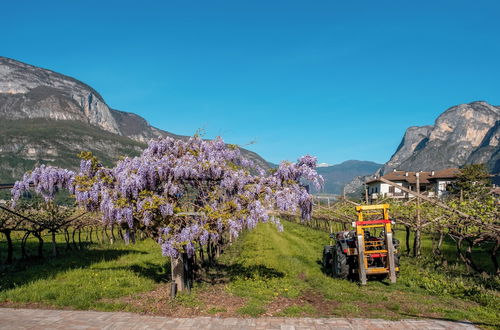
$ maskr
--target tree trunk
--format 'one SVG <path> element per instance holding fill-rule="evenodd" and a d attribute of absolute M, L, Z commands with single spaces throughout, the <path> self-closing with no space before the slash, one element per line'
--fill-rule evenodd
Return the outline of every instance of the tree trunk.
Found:
<path fill-rule="evenodd" d="M 182 255 L 180 255 L 176 258 L 171 258 L 171 274 L 173 283 L 175 283 L 177 287 L 177 292 L 182 292 L 186 290 L 185 280 L 186 280 L 185 276 L 185 272 L 184 259 Z"/>
<path fill-rule="evenodd" d="M 72 239 L 73 245 L 76 251 L 77 249 L 78 251 L 78 247 L 75 240 L 76 228 L 74 228 L 72 234 Z"/>
<path fill-rule="evenodd" d="M 203 247 L 200 241 L 198 239 L 199 250 L 200 262 L 203 264 L 205 261 Z"/>
<path fill-rule="evenodd" d="M 457 253 L 459 254 L 461 260 L 465 263 L 468 272 L 469 270 L 469 273 L 471 269 L 476 270 L 477 272 L 477 270 L 474 264 L 471 259 L 471 248 L 469 244 L 467 248 L 465 255 L 462 251 L 462 246 L 463 238 L 459 238 L 456 242 Z"/>
<path fill-rule="evenodd" d="M 66 243 L 66 251 L 68 251 L 72 250 L 70 242 L 70 235 L 66 227 L 64 230 L 64 236 Z"/>
<path fill-rule="evenodd" d="M 436 253 L 440 255 L 442 254 L 441 250 L 442 244 L 444 240 L 444 232 L 442 231 L 440 231 L 440 234 L 439 239 L 437 245 Z"/>
<path fill-rule="evenodd" d="M 40 232 L 35 232 L 37 231 L 33 232 L 34 236 L 38 239 L 39 242 L 38 247 L 38 256 L 39 258 L 43 258 L 43 244 L 44 242 Z"/>
<path fill-rule="evenodd" d="M 30 234 L 30 233 L 28 230 L 23 236 L 23 238 L 21 240 L 21 248 L 22 258 L 24 259 L 28 258 L 28 254 L 26 252 L 26 242 Z"/>
<path fill-rule="evenodd" d="M 58 256 L 58 252 L 56 240 L 56 232 L 54 231 L 51 232 L 52 240 L 52 254 L 55 258 L 56 257 Z"/>
<path fill-rule="evenodd" d="M 102 237 L 99 237 L 98 232 L 98 227 L 96 227 L 95 230 L 96 239 L 101 245 L 102 243 Z"/>
<path fill-rule="evenodd" d="M 469 263 L 473 270 L 479 273 L 485 272 L 484 271 L 484 270 L 474 262 L 472 255 L 473 242 L 469 240 L 467 240 L 468 245 L 466 251 L 466 255 Z"/>
<path fill-rule="evenodd" d="M 448 263 L 447 259 L 443 256 L 441 248 L 444 240 L 445 234 L 443 230 L 439 230 L 439 237 L 436 246 L 435 251 L 434 249 L 433 254 L 439 262 L 440 260 L 440 266 L 446 268 L 448 264 Z"/>
<path fill-rule="evenodd" d="M 416 175 L 416 191 L 418 195 L 417 194 L 416 203 L 416 226 L 414 240 L 414 244 L 413 251 L 414 257 L 419 257 L 421 254 L 421 224 L 420 203 L 420 196 L 419 198 L 420 190 L 420 173 L 417 172 L 415 175 Z"/>
<path fill-rule="evenodd" d="M 217 260 L 220 256 L 221 252 L 221 247 L 220 245 L 216 245 L 215 252 L 215 257 Z"/>
<path fill-rule="evenodd" d="M 494 274 L 496 275 L 500 275 L 499 263 L 498 262 L 497 256 L 497 252 L 500 246 L 500 241 L 497 241 L 495 245 L 490 252 L 491 259 L 494 267 Z"/>
<path fill-rule="evenodd" d="M 416 229 L 415 231 L 414 244 L 413 251 L 414 257 L 419 257 L 421 254 L 421 231 L 420 229 Z"/>
<path fill-rule="evenodd" d="M 113 242 L 114 241 L 110 240 L 110 236 L 108 234 L 107 230 L 107 226 L 104 226 L 103 229 L 103 231 L 106 237 L 111 244 L 113 244 Z"/>
<path fill-rule="evenodd" d="M 409 226 L 405 226 L 406 232 L 405 240 L 406 246 L 406 251 L 407 255 L 410 255 L 411 251 L 410 245 L 409 240 L 410 242 L 410 232 L 411 234 L 410 228 Z"/>
<path fill-rule="evenodd" d="M 112 224 L 111 227 L 111 235 L 112 245 L 116 240 L 114 232 L 114 224 Z"/>
<path fill-rule="evenodd" d="M 13 245 L 11 237 L 11 231 L 9 230 L 3 231 L 4 235 L 5 234 L 7 241 L 7 257 L 6 262 L 7 264 L 11 264 L 13 259 Z"/>
<path fill-rule="evenodd" d="M 78 244 L 81 251 L 82 249 L 81 234 L 81 230 L 79 227 L 78 232 Z"/>
<path fill-rule="evenodd" d="M 213 264 L 212 247 L 212 243 L 210 237 L 207 242 L 206 248 L 207 256 L 209 264 Z"/>

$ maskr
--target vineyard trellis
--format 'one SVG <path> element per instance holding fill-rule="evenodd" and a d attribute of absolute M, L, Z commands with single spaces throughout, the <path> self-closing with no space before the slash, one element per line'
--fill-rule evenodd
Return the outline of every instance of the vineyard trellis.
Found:
<path fill-rule="evenodd" d="M 378 203 L 391 203 L 391 216 L 398 226 L 403 227 L 406 233 L 405 240 L 406 254 L 409 255 L 413 249 L 413 256 L 419 257 L 420 253 L 421 237 L 417 234 L 421 232 L 430 236 L 432 240 L 432 256 L 438 259 L 445 266 L 447 261 L 442 252 L 442 244 L 447 236 L 455 242 L 457 256 L 466 266 L 470 270 L 481 273 L 486 273 L 486 269 L 477 263 L 472 252 L 474 248 L 480 247 L 489 254 L 494 274 L 500 275 L 498 256 L 498 251 L 500 247 L 500 205 L 498 199 L 486 190 L 474 195 L 468 200 L 464 200 L 463 192 L 449 196 L 447 200 L 432 199 L 415 191 L 410 190 L 386 179 L 382 178 L 380 180 L 409 193 L 411 197 L 403 202 L 387 198 L 378 199 Z M 354 208 L 355 202 L 339 197 L 335 202 L 325 205 L 319 200 L 315 203 L 312 219 L 306 225 L 328 232 L 334 232 L 344 230 L 350 227 L 352 222 L 356 221 Z M 293 220 L 293 214 L 287 213 L 282 213 L 283 217 Z M 412 232 L 414 239 L 413 244 L 409 241 Z"/>
<path fill-rule="evenodd" d="M 118 226 L 118 232 L 124 241 L 134 243 L 138 235 L 152 238 L 160 244 L 163 254 L 170 257 L 172 278 L 175 285 L 181 291 L 189 289 L 197 254 L 203 261 L 205 254 L 210 262 L 219 254 L 222 246 L 236 238 L 243 229 L 252 229 L 260 222 L 274 221 L 278 229 L 282 229 L 279 219 L 268 215 L 271 210 L 294 211 L 300 210 L 302 218 L 309 219 L 312 211 L 311 195 L 302 183 L 306 180 L 320 187 L 322 179 L 315 170 L 317 158 L 307 155 L 300 158 L 296 163 L 282 162 L 277 169 L 266 172 L 241 155 L 238 146 L 224 144 L 223 139 L 204 140 L 197 136 L 184 140 L 176 140 L 168 137 L 150 141 L 147 147 L 139 157 L 121 159 L 113 168 L 104 167 L 91 153 L 82 152 L 79 172 L 43 165 L 26 174 L 12 188 L 12 208 L 18 208 L 29 216 L 16 217 L 24 220 L 23 230 L 37 238 L 40 243 L 39 255 L 42 256 L 42 231 L 49 231 L 53 238 L 56 232 L 63 230 L 68 243 L 68 225 L 73 229 L 72 237 L 88 224 L 81 221 L 70 221 L 71 210 L 62 208 L 54 203 L 55 194 L 61 190 L 66 190 L 75 197 L 77 207 L 90 214 L 99 215 L 105 227 L 112 226 L 110 242 L 115 240 L 113 228 Z M 44 199 L 39 206 L 22 210 L 23 205 L 18 203 L 25 193 L 33 190 Z M 14 225 L 12 220 L 4 220 L 5 227 Z M 58 253 L 54 244 L 53 255 Z"/>
<path fill-rule="evenodd" d="M 184 284 L 188 290 L 196 269 L 214 262 L 226 245 L 231 243 L 241 230 L 254 227 L 257 221 L 271 221 L 279 224 L 279 217 L 297 220 L 297 205 L 303 218 L 311 218 L 303 224 L 328 232 L 347 230 L 356 219 L 353 206 L 360 204 L 341 197 L 334 202 L 322 203 L 318 200 L 312 208 L 312 199 L 300 183 L 301 177 L 315 178 L 315 159 L 306 157 L 293 164 L 284 162 L 276 172 L 266 176 L 251 174 L 231 164 L 228 176 L 208 180 L 182 177 L 177 184 L 185 193 L 181 195 L 166 191 L 156 183 L 157 191 L 146 181 L 142 188 L 135 187 L 138 199 L 123 200 L 120 189 L 137 185 L 137 181 L 120 183 L 120 171 L 104 168 L 93 156 L 85 154 L 79 174 L 66 177 L 68 171 L 48 167 L 29 173 L 13 192 L 19 198 L 22 191 L 33 189 L 46 198 L 39 205 L 0 205 L 0 231 L 7 239 L 7 264 L 12 262 L 13 251 L 12 232 L 20 233 L 21 257 L 28 258 L 26 243 L 30 235 L 38 241 L 37 256 L 42 258 L 44 241 L 50 238 L 52 242 L 52 253 L 55 257 L 58 253 L 55 236 L 58 232 L 64 237 L 66 250 L 82 249 L 86 242 L 96 241 L 113 243 L 119 240 L 133 243 L 137 239 L 152 237 L 162 244 L 163 252 L 172 257 L 172 278 L 179 273 L 180 289 Z M 498 250 L 500 246 L 500 213 L 498 201 L 491 193 L 460 194 L 446 200 L 431 199 L 414 191 L 407 191 L 412 197 L 405 201 L 382 199 L 378 202 L 391 202 L 391 214 L 398 226 L 406 231 L 405 244 L 408 256 L 412 250 L 417 257 L 420 244 L 418 237 L 410 244 L 410 235 L 419 231 L 432 237 L 432 255 L 446 265 L 446 260 L 442 252 L 443 241 L 448 237 L 455 242 L 457 256 L 471 271 L 485 272 L 484 268 L 475 259 L 472 249 L 480 247 L 490 255 L 494 275 L 499 274 L 498 259 Z M 73 193 L 83 194 L 80 205 L 60 206 L 53 203 L 54 194 L 61 188 L 73 189 Z M 119 163 L 117 169 L 129 171 L 125 179 L 138 175 L 141 168 L 128 159 L 127 164 Z M 113 201 L 111 209 L 103 208 L 105 191 L 121 196 Z M 33 172 L 39 176 L 58 175 L 47 187 L 47 179 L 33 179 Z M 132 209 L 132 222 L 128 221 L 124 212 L 127 207 Z M 196 150 L 186 148 L 181 156 L 194 154 L 185 150 Z M 96 197 L 92 197 L 96 187 L 100 189 Z M 266 198 L 271 200 L 264 209 Z M 60 181 L 67 182 L 79 178 L 67 185 Z M 143 172 L 143 177 L 149 177 L 148 172 Z M 170 196 L 168 200 L 159 198 L 163 196 Z M 194 160 L 187 168 L 195 165 Z M 115 213 L 104 215 L 110 210 Z M 196 140 L 199 149 L 201 141 Z"/>
<path fill-rule="evenodd" d="M 13 249 L 14 247 L 12 233 L 18 233 L 20 243 L 21 257 L 25 259 L 31 258 L 26 249 L 26 245 L 30 236 L 34 237 L 38 240 L 37 253 L 36 257 L 41 258 L 43 254 L 44 238 L 50 238 L 52 245 L 52 252 L 53 256 L 58 256 L 56 237 L 57 232 L 63 234 L 66 242 L 66 250 L 82 249 L 83 245 L 81 235 L 82 231 L 87 231 L 87 236 L 84 240 L 92 243 L 92 235 L 98 224 L 95 218 L 86 212 L 80 211 L 78 215 L 74 213 L 79 211 L 72 207 L 54 205 L 50 205 L 51 210 L 43 210 L 25 205 L 15 210 L 9 208 L 8 205 L 0 205 L 0 231 L 6 237 L 7 245 L 7 256 L 5 263 L 10 265 L 13 261 Z"/>

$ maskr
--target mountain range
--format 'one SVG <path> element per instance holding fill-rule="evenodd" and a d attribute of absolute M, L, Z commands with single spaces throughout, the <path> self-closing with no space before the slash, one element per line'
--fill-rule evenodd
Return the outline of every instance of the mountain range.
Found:
<path fill-rule="evenodd" d="M 10 182 L 21 177 L 24 172 L 42 163 L 74 168 L 80 163 L 76 153 L 83 150 L 93 152 L 105 165 L 110 165 L 123 156 L 134 156 L 139 154 L 149 140 L 153 138 L 169 136 L 181 139 L 188 138 L 153 127 L 143 118 L 135 114 L 110 108 L 99 93 L 91 87 L 71 77 L 4 57 L 0 57 L 0 133 L 0 182 Z M 263 167 L 268 168 L 268 163 L 261 157 L 255 153 L 245 149 L 241 149 L 244 155 Z"/>
<path fill-rule="evenodd" d="M 180 139 L 189 138 L 153 127 L 143 118 L 133 113 L 112 109 L 95 89 L 71 77 L 4 57 L 0 57 L 0 182 L 11 182 L 21 177 L 24 172 L 42 163 L 75 169 L 80 162 L 76 155 L 81 151 L 91 151 L 106 165 L 113 165 L 120 157 L 138 155 L 150 139 L 168 136 Z M 367 175 L 387 173 L 395 169 L 412 171 L 427 170 L 439 170 L 449 167 L 458 167 L 471 163 L 487 163 L 492 173 L 500 173 L 500 107 L 491 105 L 481 100 L 452 107 L 443 112 L 432 125 L 418 127 L 414 126 L 407 129 L 398 148 L 387 163 L 379 164 L 367 161 L 350 160 L 337 165 L 318 167 L 318 172 L 325 177 L 325 186 L 321 193 L 342 194 L 344 185 L 348 194 L 352 194 L 359 190 Z M 243 154 L 264 168 L 276 167 L 254 152 L 241 148 Z"/>
<path fill-rule="evenodd" d="M 339 164 L 328 166 L 316 167 L 317 172 L 322 175 L 325 181 L 324 187 L 320 192 L 339 195 L 343 194 L 343 187 L 353 179 L 354 177 L 368 175 L 373 173 L 382 167 L 384 165 L 369 161 L 349 160 Z"/>

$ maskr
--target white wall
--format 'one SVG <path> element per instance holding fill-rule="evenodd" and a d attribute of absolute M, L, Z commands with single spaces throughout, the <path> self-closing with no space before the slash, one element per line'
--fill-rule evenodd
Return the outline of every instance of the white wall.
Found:
<path fill-rule="evenodd" d="M 374 182 L 369 184 L 368 185 L 368 192 L 372 197 L 372 198 L 377 196 L 375 195 L 382 195 L 380 196 L 389 195 L 393 194 L 389 192 L 390 185 L 386 183 L 378 182 Z M 402 193 L 402 190 L 395 188 L 393 193 Z M 403 182 L 396 182 L 399 186 L 403 184 Z"/>
<path fill-rule="evenodd" d="M 447 186 L 453 182 L 449 180 L 436 180 L 436 189 L 438 197 L 440 197 L 448 193 L 446 190 Z"/>

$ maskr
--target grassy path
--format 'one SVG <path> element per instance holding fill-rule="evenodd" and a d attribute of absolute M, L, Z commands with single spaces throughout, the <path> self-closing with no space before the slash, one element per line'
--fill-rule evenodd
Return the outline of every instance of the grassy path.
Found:
<path fill-rule="evenodd" d="M 431 317 L 458 320 L 466 319 L 492 326 L 500 324 L 498 312 L 498 292 L 481 291 L 463 279 L 457 279 L 455 283 L 443 275 L 433 274 L 403 258 L 401 275 L 396 285 L 389 285 L 387 281 L 370 281 L 364 288 L 354 282 L 335 279 L 327 276 L 322 272 L 320 263 L 323 247 L 328 241 L 328 234 L 292 223 L 284 222 L 285 231 L 280 233 L 271 225 L 263 225 L 248 233 L 225 253 L 222 262 L 229 264 L 240 264 L 249 269 L 257 269 L 254 273 L 243 278 L 236 278 L 227 285 L 228 291 L 236 295 L 249 298 L 248 304 L 239 311 L 243 314 L 260 315 L 276 300 L 284 299 L 287 303 L 280 313 L 284 315 L 294 316 L 307 315 L 363 317 L 379 317 L 393 319 L 412 317 Z M 471 296 L 460 300 L 451 295 L 462 290 L 461 294 Z M 471 297 L 477 289 L 477 297 Z"/>
<path fill-rule="evenodd" d="M 370 281 L 364 288 L 354 282 L 327 277 L 321 270 L 322 247 L 330 241 L 326 233 L 293 223 L 284 222 L 284 231 L 280 234 L 272 224 L 259 225 L 255 230 L 246 233 L 227 249 L 219 260 L 220 264 L 203 276 L 203 282 L 197 283 L 191 295 L 181 295 L 174 300 L 169 298 L 168 272 L 169 268 L 168 259 L 162 257 L 158 245 L 151 240 L 140 241 L 135 245 L 92 245 L 86 250 L 69 252 L 63 256 L 24 266 L 20 264 L 15 268 L 0 268 L 0 306 L 13 307 L 59 308 L 133 311 L 172 316 L 194 316 L 213 315 L 227 317 L 241 316 L 346 317 L 381 318 L 387 319 L 432 318 L 451 320 L 468 320 L 484 327 L 500 327 L 499 307 L 500 303 L 498 291 L 487 290 L 469 278 L 450 277 L 438 270 L 428 270 L 412 259 L 402 258 L 402 270 L 397 284 L 390 285 L 385 281 Z"/>

